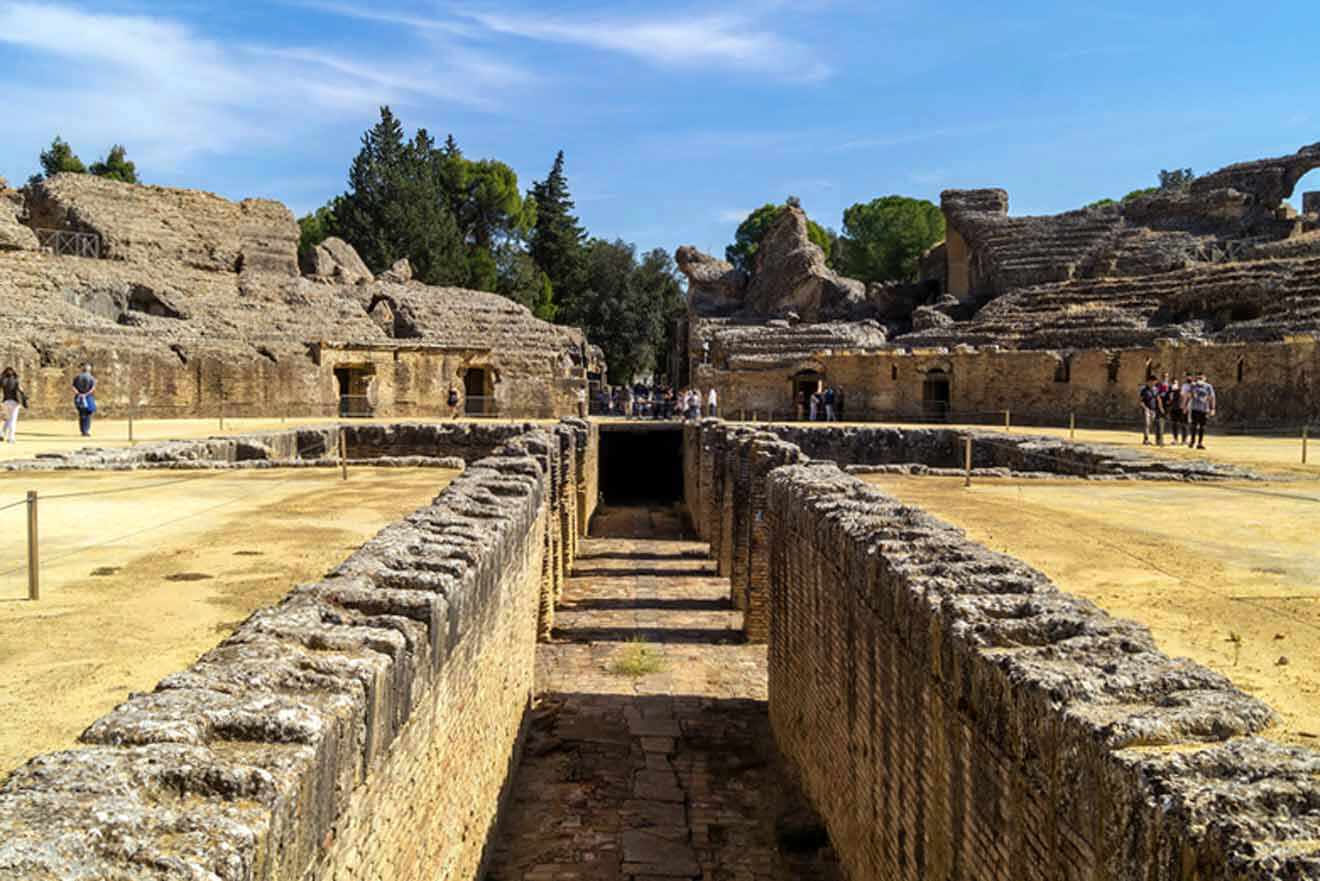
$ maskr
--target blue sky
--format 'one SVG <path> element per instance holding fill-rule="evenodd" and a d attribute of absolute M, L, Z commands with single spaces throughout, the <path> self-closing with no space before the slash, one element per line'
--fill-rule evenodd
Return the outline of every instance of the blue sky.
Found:
<path fill-rule="evenodd" d="M 0 2 L 0 175 L 20 182 L 34 171 L 39 150 L 58 132 L 89 162 L 122 141 L 149 182 L 280 199 L 301 214 L 343 190 L 345 171 L 380 103 L 390 103 L 408 128 L 454 135 L 468 156 L 499 158 L 516 168 L 524 189 L 546 172 L 557 149 L 566 150 L 570 183 L 584 222 L 593 234 L 671 250 L 685 242 L 718 252 L 748 209 L 795 194 L 815 219 L 836 228 L 847 205 L 892 193 L 931 198 L 948 187 L 1004 186 L 1015 214 L 1056 212 L 1153 184 L 1158 169 L 1186 166 L 1202 173 L 1237 160 L 1287 153 L 1320 139 L 1320 16 L 1312 0 L 1250 4 L 1214 2 L 907 2 L 903 0 L 746 0 L 723 4 L 633 0 L 554 2 L 271 0 L 152 2 Z M 1320 172 L 1299 187 L 1320 189 Z"/>

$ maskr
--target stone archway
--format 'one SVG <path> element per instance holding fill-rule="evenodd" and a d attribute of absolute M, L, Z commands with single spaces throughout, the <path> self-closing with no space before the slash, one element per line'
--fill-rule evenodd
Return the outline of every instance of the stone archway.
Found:
<path fill-rule="evenodd" d="M 926 372 L 923 382 L 922 409 L 924 418 L 940 421 L 947 421 L 951 411 L 951 375 L 942 368 L 935 368 Z"/>

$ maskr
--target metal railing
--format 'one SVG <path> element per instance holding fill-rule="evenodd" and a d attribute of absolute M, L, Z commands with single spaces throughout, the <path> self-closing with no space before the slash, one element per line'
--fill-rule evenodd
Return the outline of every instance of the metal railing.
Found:
<path fill-rule="evenodd" d="M 38 229 L 33 230 L 42 249 L 48 251 L 56 256 L 70 256 L 97 259 L 101 257 L 101 238 L 98 234 L 52 229 Z"/>

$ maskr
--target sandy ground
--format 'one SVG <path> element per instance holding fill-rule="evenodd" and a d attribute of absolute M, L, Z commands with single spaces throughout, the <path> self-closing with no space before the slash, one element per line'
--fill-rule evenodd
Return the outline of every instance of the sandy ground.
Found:
<path fill-rule="evenodd" d="M 96 420 L 91 439 L 80 437 L 76 420 L 27 420 L 20 415 L 16 444 L 0 444 L 0 461 L 32 458 L 41 453 L 56 452 L 72 452 L 84 447 L 119 448 L 130 446 L 127 420 Z M 299 419 L 225 418 L 223 431 L 218 419 L 173 419 L 135 420 L 133 426 L 134 443 L 180 439 L 194 439 L 303 426 L 333 425 L 337 420 L 329 418 Z M 392 424 L 400 422 L 444 423 L 451 422 L 489 422 L 493 420 L 389 418 L 345 420 L 345 424 Z M 550 422 L 555 420 L 519 420 Z"/>
<path fill-rule="evenodd" d="M 1102 444 L 1131 448 L 1150 455 L 1190 460 L 1206 460 L 1243 466 L 1267 474 L 1291 477 L 1304 476 L 1320 478 L 1320 429 L 1313 430 L 1308 445 L 1308 462 L 1302 465 L 1302 440 L 1299 431 L 1296 436 L 1270 436 L 1231 434 L 1211 434 L 1206 437 L 1207 450 L 1194 450 L 1170 444 L 1160 447 L 1143 445 L 1140 430 L 1077 429 L 1074 439 L 1078 442 Z M 1040 435 L 1067 439 L 1071 436 L 1068 428 L 1014 426 L 1007 431 L 1000 425 L 955 425 L 924 423 L 829 423 L 828 425 L 860 428 L 885 426 L 900 427 L 969 429 L 1013 436 Z M 805 423 L 774 423 L 801 425 Z"/>
<path fill-rule="evenodd" d="M 28 601 L 25 564 L 26 519 L 23 506 L 0 513 L 0 776 L 32 754 L 69 746 L 85 726 L 123 700 L 130 691 L 145 691 L 216 644 L 252 611 L 276 601 L 297 584 L 319 578 L 389 522 L 429 502 L 457 473 L 434 469 L 355 469 L 344 483 L 333 470 L 208 472 L 200 476 L 150 472 L 99 474 L 24 474 L 0 478 L 0 506 L 8 502 L 12 490 L 36 489 L 43 496 L 69 492 L 127 490 L 77 499 L 48 499 L 39 503 L 42 564 L 42 599 Z"/>
<path fill-rule="evenodd" d="M 1282 720 L 1272 736 L 1291 743 L 1320 747 L 1320 520 L 1320 482 L 1218 485 L 1202 484 L 979 481 L 966 490 L 959 479 L 872 476 L 865 480 L 966 530 L 974 540 L 1028 562 L 1048 575 L 1063 589 L 1097 603 L 1114 615 L 1146 623 L 1165 653 L 1192 658 L 1226 676 L 1276 709 Z"/>
<path fill-rule="evenodd" d="M 1309 446 L 1308 465 L 1301 465 L 1301 437 L 1225 435 L 1208 437 L 1206 451 L 1195 451 L 1180 447 L 1143 447 L 1139 431 L 1077 430 L 1077 441 L 1132 447 L 1150 454 L 1188 459 L 1199 458 L 1231 463 L 1279 474 L 1320 477 L 1320 435 Z M 28 458 L 47 452 L 69 452 L 86 446 L 124 447 L 129 445 L 127 421 L 121 420 L 97 420 L 90 441 L 79 436 L 75 420 L 27 420 L 20 418 L 18 444 L 0 444 L 0 460 Z M 277 419 L 227 419 L 221 432 L 218 419 L 168 420 L 135 420 L 134 426 L 135 441 L 199 438 L 299 426 L 331 424 L 336 420 L 322 418 L 281 421 Z M 1034 434 L 1068 438 L 1067 428 L 1012 427 L 1011 435 Z M 388 424 L 401 421 L 444 422 L 453 420 L 376 419 L 372 420 L 351 420 L 351 424 L 371 423 Z M 605 423 L 632 422 L 649 425 L 651 420 L 628 420 L 609 418 L 596 420 Z M 939 426 L 1000 431 L 992 426 Z M 881 423 L 833 423 L 858 427 L 875 426 Z"/>

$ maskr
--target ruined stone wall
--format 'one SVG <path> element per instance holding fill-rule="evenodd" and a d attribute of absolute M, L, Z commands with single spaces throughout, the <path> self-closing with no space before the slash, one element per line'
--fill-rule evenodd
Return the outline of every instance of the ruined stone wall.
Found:
<path fill-rule="evenodd" d="M 337 366 L 368 367 L 375 372 L 369 395 L 372 415 L 388 418 L 442 418 L 451 415 L 446 396 L 451 383 L 463 392 L 458 370 L 472 360 L 475 352 L 428 349 L 325 350 L 318 355 L 314 346 L 275 343 L 258 347 L 221 347 L 195 343 L 175 344 L 175 348 L 145 346 L 140 340 L 69 334 L 52 338 L 40 351 L 28 345 L 0 343 L 0 365 L 15 366 L 31 402 L 26 418 L 74 418 L 71 382 L 83 361 L 91 361 L 98 380 L 98 409 L 103 418 L 124 419 L 132 412 L 136 418 L 213 418 L 223 412 L 229 417 L 333 417 L 340 412 L 340 390 L 334 371 Z M 549 370 L 498 361 L 481 352 L 492 370 L 498 369 L 501 381 L 493 384 L 492 418 L 550 418 L 576 412 L 576 385 Z"/>
<path fill-rule="evenodd" d="M 1172 343 L 1144 349 L 1089 350 L 1073 353 L 1001 350 L 917 350 L 911 353 L 822 354 L 811 361 L 826 383 L 845 390 L 845 419 L 916 419 L 924 416 L 924 385 L 930 370 L 941 370 L 948 377 L 952 412 L 990 420 L 1007 408 L 1015 422 L 1066 425 L 1070 411 L 1076 414 L 1080 424 L 1138 423 L 1137 390 L 1149 369 L 1179 377 L 1187 370 L 1203 370 L 1219 392 L 1218 424 L 1300 423 L 1320 417 L 1320 341 L 1303 335 L 1287 341 L 1212 345 Z M 717 387 L 723 413 L 730 418 L 795 418 L 792 378 L 803 365 L 795 362 L 759 370 L 721 370 L 710 364 L 696 367 L 694 384 L 700 388 Z"/>
<path fill-rule="evenodd" d="M 520 434 L 475 462 L 429 506 L 386 528 L 321 582 L 297 588 L 278 606 L 257 612 L 221 645 L 147 694 L 135 695 L 86 730 L 77 749 L 32 759 L 0 786 L 0 878 L 239 879 L 478 879 L 517 763 L 532 689 L 538 620 L 557 577 L 544 561 L 566 559 L 565 542 L 552 540 L 564 515 L 554 486 L 578 482 L 578 440 L 584 426 L 571 424 Z M 317 446 L 315 433 L 298 431 L 279 444 Z M 386 445 L 386 438 L 355 437 L 359 452 Z M 400 448 L 424 446 L 412 435 L 395 438 Z M 483 440 L 468 432 L 468 449 L 475 451 Z"/>
<path fill-rule="evenodd" d="M 960 532 L 875 491 L 828 465 L 781 469 L 768 480 L 771 559 L 770 711 L 777 741 L 801 772 L 809 794 L 826 819 L 833 845 L 854 878 L 1225 879 L 1308 877 L 1320 868 L 1313 841 L 1320 824 L 1306 808 L 1320 793 L 1313 775 L 1320 758 L 1251 735 L 1265 727 L 1271 712 L 1216 673 L 1161 655 L 1144 626 L 1113 620 L 1091 604 L 1069 597 L 1024 564 L 977 547 Z"/>
<path fill-rule="evenodd" d="M 1320 795 L 1320 757 L 1254 736 L 1268 725 L 1272 713 L 1216 673 L 1161 655 L 1144 626 L 1112 619 L 1090 603 L 1068 596 L 1024 563 L 984 550 L 959 531 L 873 490 L 832 463 L 807 462 L 802 450 L 780 438 L 709 422 L 688 428 L 688 447 L 710 462 L 711 474 L 736 481 L 741 473 L 719 460 L 745 458 L 749 485 L 742 493 L 722 493 L 723 510 L 707 505 L 706 529 L 730 572 L 743 571 L 749 619 L 763 597 L 770 648 L 770 713 L 780 747 L 796 767 L 851 878 L 939 878 L 1252 879 L 1308 876 L 1320 870 L 1314 844 L 1320 825 L 1310 807 Z M 855 432 L 835 428 L 796 436 L 835 456 L 866 449 Z M 939 453 L 940 443 L 873 439 L 880 458 Z M 749 508 L 740 517 L 727 510 L 737 495 Z"/>

